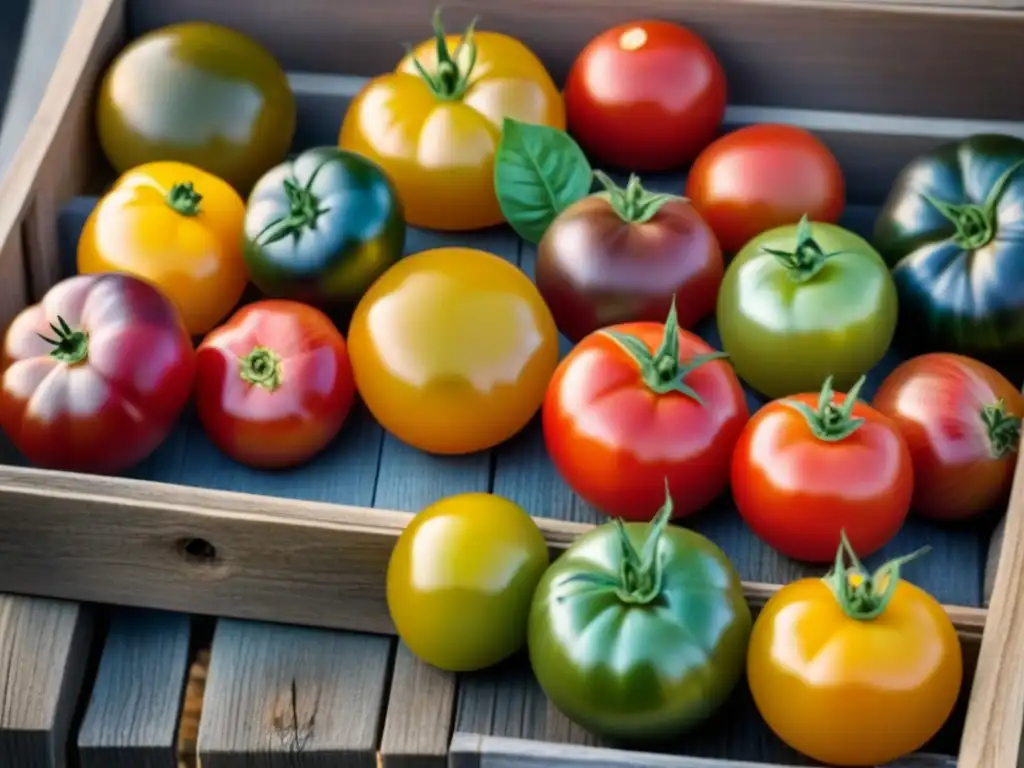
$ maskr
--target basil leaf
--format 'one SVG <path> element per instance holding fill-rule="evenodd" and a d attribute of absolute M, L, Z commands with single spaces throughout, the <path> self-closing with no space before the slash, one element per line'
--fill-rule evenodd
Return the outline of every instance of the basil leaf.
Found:
<path fill-rule="evenodd" d="M 555 217 L 571 204 L 586 196 L 591 191 L 592 169 L 582 150 L 568 134 L 552 127 L 525 123 L 506 117 L 495 161 L 495 190 L 502 214 L 521 238 L 536 245 Z"/>

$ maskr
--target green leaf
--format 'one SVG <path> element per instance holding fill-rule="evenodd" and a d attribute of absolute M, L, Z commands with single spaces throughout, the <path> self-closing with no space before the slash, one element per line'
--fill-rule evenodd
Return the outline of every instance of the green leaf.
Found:
<path fill-rule="evenodd" d="M 525 123 L 506 117 L 495 161 L 495 190 L 503 215 L 520 237 L 533 244 L 538 244 L 550 224 L 563 210 L 589 193 L 592 182 L 592 169 L 582 150 L 568 134 L 552 127 Z"/>

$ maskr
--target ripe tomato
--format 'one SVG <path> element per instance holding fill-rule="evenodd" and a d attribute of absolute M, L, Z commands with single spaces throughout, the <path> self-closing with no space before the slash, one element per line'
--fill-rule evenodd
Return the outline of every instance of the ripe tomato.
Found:
<path fill-rule="evenodd" d="M 13 445 L 34 465 L 50 469 L 114 474 L 126 470 L 151 454 L 169 434 L 191 394 L 196 357 L 182 318 L 173 303 L 148 282 L 121 273 L 70 277 L 51 288 L 39 303 L 23 310 L 7 329 L 0 364 L 3 376 L 0 394 L 0 423 Z"/>
<path fill-rule="evenodd" d="M 123 175 L 99 202 L 87 220 L 78 244 L 77 259 L 79 273 L 126 272 L 152 281 L 178 305 L 191 335 L 203 335 L 226 317 L 239 302 L 248 280 L 241 247 L 245 206 L 237 192 L 226 182 L 193 166 L 175 162 L 154 162 L 136 168 Z"/>
<path fill-rule="evenodd" d="M 198 416 L 212 442 L 222 451 L 243 464 L 260 468 L 281 468 L 295 466 L 313 457 L 337 435 L 351 408 L 355 392 L 352 370 L 344 339 L 329 318 L 317 309 L 291 300 L 265 300 L 245 306 L 203 340 L 197 353 L 196 402 Z"/>
<path fill-rule="evenodd" d="M 724 71 L 711 49 L 697 34 L 672 22 L 645 20 L 618 25 L 598 35 L 585 46 L 570 69 L 565 86 L 566 109 L 569 128 L 585 150 L 604 163 L 635 171 L 666 171 L 691 161 L 716 135 L 726 109 L 726 83 Z"/>
<path fill-rule="evenodd" d="M 890 541 L 902 527 L 909 510 L 914 481 L 910 452 L 895 424 L 869 405 L 857 400 L 863 378 L 845 395 L 834 393 L 830 377 L 819 394 L 802 394 L 769 403 L 753 415 L 740 437 L 732 458 L 731 483 L 734 502 L 743 519 L 758 536 L 776 550 L 793 559 L 810 562 L 828 562 L 834 555 L 844 529 L 855 550 L 869 556 Z"/>
<path fill-rule="evenodd" d="M 804 129 L 787 125 L 761 124 L 745 127 L 722 136 L 707 147 L 696 159 L 687 178 L 686 195 L 712 227 L 724 252 L 728 254 L 735 253 L 751 239 L 767 230 L 787 224 L 794 224 L 804 215 L 814 221 L 835 223 L 842 213 L 845 202 L 845 184 L 839 162 L 822 142 Z"/>
<path fill-rule="evenodd" d="M 1007 498 L 1011 488 L 1017 457 L 1024 404 L 1020 391 L 999 372 L 985 364 L 963 356 L 945 353 L 932 353 L 913 358 L 898 366 L 882 383 L 873 400 L 874 407 L 892 419 L 909 446 L 915 478 L 912 508 L 925 516 L 938 519 L 961 519 L 977 515 L 994 507 Z"/>
<path fill-rule="evenodd" d="M 386 579 L 388 609 L 400 637 L 414 654 L 427 663 L 448 671 L 472 671 L 491 666 L 514 654 L 525 644 L 530 604 L 536 586 L 548 565 L 548 544 L 533 520 L 522 508 L 508 500 L 486 493 L 466 493 L 442 499 L 417 514 L 401 533 L 390 558 Z"/>
<path fill-rule="evenodd" d="M 435 38 L 421 43 L 402 59 L 395 71 L 373 79 L 349 105 L 339 136 L 339 146 L 367 157 L 382 167 L 396 184 L 409 225 L 440 230 L 474 230 L 504 222 L 494 189 L 494 160 L 506 116 L 528 123 L 565 128 L 564 104 L 558 90 L 541 62 L 522 42 L 495 32 L 475 32 L 471 24 L 464 35 L 445 35 L 438 12 L 434 16 Z"/>
<path fill-rule="evenodd" d="M 900 579 L 900 567 L 919 553 L 887 563 L 873 574 L 867 573 L 845 541 L 853 563 L 847 568 L 840 548 L 834 570 L 826 579 L 804 578 L 782 588 L 768 602 L 755 620 L 748 651 L 747 678 L 756 705 L 763 719 L 784 742 L 817 762 L 843 766 L 885 765 L 923 746 L 945 723 L 957 700 L 963 675 L 963 660 L 957 632 L 942 606 L 929 593 Z"/>
<path fill-rule="evenodd" d="M 701 509 L 726 489 L 729 472 L 729 457 L 749 415 L 741 385 L 724 358 L 696 335 L 678 328 L 674 303 L 664 324 L 645 322 L 616 325 L 588 336 L 561 362 L 552 378 L 543 406 L 543 429 L 549 455 L 564 480 L 582 498 L 606 514 L 636 521 L 649 521 L 663 503 L 666 481 L 676 502 L 675 515 L 680 518 Z"/>
<path fill-rule="evenodd" d="M 548 381 L 558 362 L 557 332 L 552 316 L 533 283 L 524 273 L 498 256 L 474 249 L 453 247 L 433 249 L 402 259 L 373 284 L 357 306 L 349 329 L 349 345 L 358 391 L 380 424 L 401 440 L 428 453 L 461 454 L 485 450 L 511 437 L 525 426 L 540 407 Z"/>

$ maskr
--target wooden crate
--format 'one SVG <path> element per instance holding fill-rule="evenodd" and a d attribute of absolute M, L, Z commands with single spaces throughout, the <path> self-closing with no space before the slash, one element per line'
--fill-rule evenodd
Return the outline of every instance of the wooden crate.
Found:
<path fill-rule="evenodd" d="M 454 765 L 655 765 L 708 766 L 801 763 L 768 732 L 742 690 L 722 716 L 679 745 L 690 758 L 586 751 L 598 742 L 553 710 L 519 660 L 477 675 L 450 676 L 422 665 L 394 638 L 383 598 L 383 577 L 391 547 L 410 513 L 451 492 L 492 489 L 532 511 L 556 551 L 600 518 L 564 487 L 547 461 L 537 426 L 486 454 L 446 459 L 423 455 L 387 435 L 360 410 L 332 450 L 306 468 L 287 474 L 256 473 L 233 465 L 214 451 L 191 418 L 129 480 L 27 470 L 8 448 L 0 458 L 0 589 L 8 592 L 232 617 L 216 621 L 198 744 L 203 766 L 375 764 L 377 750 L 392 767 L 444 764 L 451 746 Z M 1024 14 L 1007 3 L 967 8 L 915 4 L 741 0 L 533 0 L 522 4 L 469 0 L 447 9 L 452 28 L 479 12 L 484 26 L 523 36 L 559 78 L 586 39 L 610 24 L 646 15 L 681 20 L 706 36 L 729 73 L 733 103 L 726 122 L 788 121 L 813 129 L 831 146 L 846 170 L 851 204 L 843 223 L 864 232 L 896 171 L 914 155 L 952 137 L 989 130 L 1024 136 L 1024 96 L 1016 83 L 1024 69 Z M 398 0 L 355 7 L 333 0 L 85 0 L 42 105 L 0 191 L 0 321 L 4 322 L 68 272 L 81 223 L 112 174 L 95 147 L 91 101 L 99 73 L 128 38 L 170 22 L 205 18 L 237 28 L 263 42 L 290 71 L 300 110 L 296 147 L 333 142 L 347 101 L 362 77 L 394 66 L 402 41 L 422 39 L 434 0 Z M 197 623 L 181 615 L 121 610 L 109 624 L 84 604 L 0 596 L 0 655 L 7 667 L 0 717 L 0 755 L 18 757 L 11 765 L 60 764 L 66 743 L 76 744 L 83 765 L 164 765 L 174 757 L 174 732 Z M 1024 707 L 1024 651 L 1017 650 L 1024 623 L 1024 481 L 1016 483 L 1003 538 L 993 541 L 989 531 L 936 529 L 913 519 L 880 557 L 930 543 L 934 551 L 907 574 L 951 607 L 972 675 L 962 741 L 957 718 L 929 749 L 954 755 L 965 768 L 1007 768 L 1016 764 Z M 780 583 L 813 571 L 783 559 L 755 540 L 725 503 L 691 522 L 721 545 L 748 581 L 747 594 L 756 606 Z M 457 239 L 494 252 L 531 272 L 534 252 L 503 229 Z M 409 252 L 450 241 L 438 234 L 410 231 Z M 253 619 L 347 630 L 339 632 L 233 621 Z M 73 721 L 79 691 L 89 700 L 80 729 Z M 197 559 L 193 540 L 210 543 L 216 556 Z M 993 573 L 991 603 L 986 613 L 982 579 Z M 682 178 L 668 176 L 652 185 L 679 191 Z M 872 374 L 872 385 L 896 362 L 892 355 Z M 90 651 L 100 660 L 93 676 Z"/>

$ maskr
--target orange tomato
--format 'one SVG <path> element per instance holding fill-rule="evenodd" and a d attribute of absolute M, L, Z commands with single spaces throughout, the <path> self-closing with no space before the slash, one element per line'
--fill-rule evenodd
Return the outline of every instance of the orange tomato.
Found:
<path fill-rule="evenodd" d="M 404 442 L 433 454 L 463 454 L 487 449 L 507 439 L 523 428 L 538 410 L 558 360 L 558 338 L 553 318 L 535 286 L 524 273 L 500 257 L 475 249 L 452 247 L 425 251 L 399 261 L 373 284 L 356 308 L 350 325 L 348 341 L 357 389 L 370 411 L 382 426 Z"/>
<path fill-rule="evenodd" d="M 403 203 L 408 224 L 440 230 L 472 230 L 504 222 L 494 190 L 494 161 L 505 117 L 565 129 L 565 111 L 562 96 L 539 59 L 522 42 L 497 32 L 474 32 L 472 24 L 464 35 L 445 35 L 438 13 L 434 16 L 435 38 L 422 43 L 401 60 L 395 71 L 372 80 L 350 104 L 339 135 L 339 147 L 364 155 L 383 167 L 395 183 Z"/>
<path fill-rule="evenodd" d="M 943 607 L 927 592 L 900 579 L 900 567 L 915 555 L 889 562 L 873 574 L 866 573 L 844 537 L 833 573 L 824 579 L 802 579 L 785 586 L 770 599 L 755 622 L 748 651 L 748 681 L 757 707 L 765 721 L 784 742 L 818 762 L 843 766 L 883 765 L 921 747 L 941 729 L 956 703 L 962 681 L 963 664 L 958 635 Z M 851 555 L 852 567 L 844 565 L 844 548 Z"/>
<path fill-rule="evenodd" d="M 241 247 L 245 207 L 240 195 L 225 181 L 193 166 L 177 162 L 162 161 L 144 164 L 124 174 L 98 203 L 86 222 L 78 244 L 77 263 L 79 273 L 123 272 L 140 277 L 157 285 L 178 307 L 192 336 L 205 334 L 226 317 L 239 302 L 248 280 Z"/>

